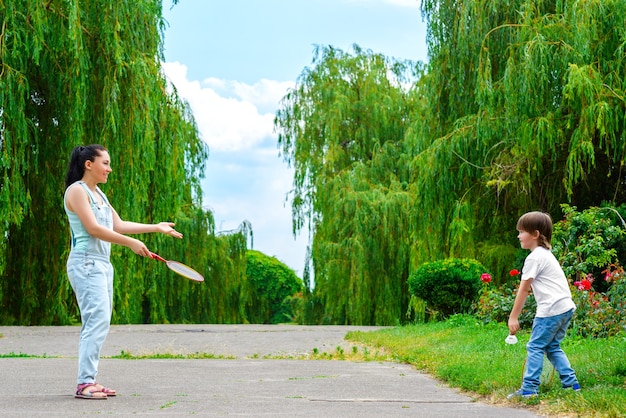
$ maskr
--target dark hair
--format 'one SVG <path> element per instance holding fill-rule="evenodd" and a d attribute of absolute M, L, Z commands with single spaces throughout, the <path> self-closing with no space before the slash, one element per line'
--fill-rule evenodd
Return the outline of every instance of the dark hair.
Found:
<path fill-rule="evenodd" d="M 95 144 L 84 146 L 78 146 L 72 151 L 65 178 L 65 184 L 66 188 L 75 182 L 81 180 L 84 174 L 85 168 L 85 162 L 88 160 L 94 162 L 96 157 L 100 155 L 102 151 L 107 151 L 107 149 L 101 145 Z"/>
<path fill-rule="evenodd" d="M 539 237 L 538 244 L 547 249 L 551 249 L 551 241 L 553 226 L 552 220 L 549 214 L 537 211 L 533 211 L 525 214 L 520 217 L 517 223 L 517 231 L 524 231 L 532 234 L 536 231 L 539 231 L 540 236 Z"/>

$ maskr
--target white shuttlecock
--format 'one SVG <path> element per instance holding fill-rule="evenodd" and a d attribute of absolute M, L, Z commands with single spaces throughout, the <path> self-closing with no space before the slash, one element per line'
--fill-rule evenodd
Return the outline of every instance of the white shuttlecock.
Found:
<path fill-rule="evenodd" d="M 516 344 L 518 341 L 517 337 L 514 335 L 508 335 L 505 340 L 505 343 L 510 344 Z"/>

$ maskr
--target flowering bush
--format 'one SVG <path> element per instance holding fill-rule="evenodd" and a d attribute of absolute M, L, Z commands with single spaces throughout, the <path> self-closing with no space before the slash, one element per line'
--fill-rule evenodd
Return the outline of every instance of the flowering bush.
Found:
<path fill-rule="evenodd" d="M 577 306 L 569 332 L 579 336 L 600 338 L 614 335 L 626 328 L 626 274 L 622 266 L 626 261 L 626 222 L 622 216 L 625 208 L 593 207 L 577 213 L 575 206 L 561 205 L 565 217 L 562 221 L 555 223 L 552 240 L 553 252 L 559 261 L 570 283 L 573 300 Z M 483 287 L 480 299 L 475 308 L 476 315 L 484 321 L 507 322 L 517 291 L 519 270 L 515 269 L 510 271 L 511 278 L 515 277 L 515 281 L 506 281 L 499 289 L 491 285 L 491 277 L 487 272 L 481 276 Z M 521 326 L 531 326 L 537 305 L 531 293 L 519 318 Z M 489 280 L 484 279 L 485 274 L 489 276 Z"/>
<path fill-rule="evenodd" d="M 478 302 L 475 307 L 475 315 L 480 319 L 486 323 L 491 322 L 508 322 L 509 315 L 513 307 L 519 285 L 519 270 L 514 269 L 509 272 L 510 278 L 500 288 L 496 288 L 490 284 L 492 278 L 487 272 L 480 276 L 483 283 L 483 288 Z M 531 293 L 527 299 L 523 310 L 519 318 L 520 325 L 524 327 L 531 327 L 536 308 L 536 303 Z M 483 280 L 485 275 L 489 276 L 489 281 Z"/>
<path fill-rule="evenodd" d="M 578 212 L 574 206 L 561 205 L 564 215 L 564 219 L 554 224 L 552 242 L 553 252 L 561 264 L 567 277 L 577 282 L 583 282 L 585 276 L 597 277 L 611 264 L 625 265 L 626 243 L 626 223 L 620 214 L 622 208 L 600 207 L 592 207 Z M 594 291 L 604 292 L 608 290 L 610 283 L 604 280 L 597 280 L 591 283 Z"/>
<path fill-rule="evenodd" d="M 589 291 L 591 288 L 594 280 L 593 275 L 589 274 L 585 278 L 580 281 L 575 281 L 574 284 L 579 290 L 585 290 Z"/>
<path fill-rule="evenodd" d="M 604 337 L 614 335 L 624 328 L 625 322 L 623 313 L 625 308 L 626 294 L 626 279 L 622 266 L 626 261 L 626 223 L 623 217 L 624 207 L 615 208 L 609 207 L 592 207 L 580 212 L 567 205 L 561 205 L 565 218 L 554 225 L 552 244 L 554 254 L 559 260 L 567 277 L 572 281 L 572 295 L 577 307 L 570 330 L 576 335 L 587 337 Z"/>
<path fill-rule="evenodd" d="M 626 328 L 626 272 L 621 266 L 612 265 L 603 272 L 604 280 L 610 282 L 609 290 L 605 293 L 595 291 L 593 285 L 596 280 L 591 274 L 584 275 L 583 279 L 574 282 L 571 287 L 572 297 L 577 307 L 570 328 L 570 333 L 583 337 L 603 338 L 615 335 Z M 483 289 L 475 310 L 476 316 L 485 322 L 496 322 L 507 323 L 517 292 L 519 285 L 517 278 L 520 272 L 512 269 L 509 276 L 516 277 L 515 281 L 508 281 L 501 288 L 496 288 L 490 284 L 491 280 L 483 280 L 483 276 L 487 275 L 492 279 L 488 273 L 482 274 Z M 519 320 L 521 326 L 530 328 L 536 311 L 536 303 L 531 293 L 527 299 Z"/>
<path fill-rule="evenodd" d="M 624 270 L 621 266 L 612 265 L 603 272 L 604 278 L 610 285 L 609 290 L 605 293 L 595 291 L 592 286 L 595 280 L 593 276 L 589 274 L 583 279 L 575 282 L 572 291 L 573 299 L 577 306 L 576 312 L 572 321 L 571 330 L 575 335 L 598 338 L 607 337 L 617 334 L 626 327 L 626 320 L 623 314 L 626 307 L 626 279 Z"/>

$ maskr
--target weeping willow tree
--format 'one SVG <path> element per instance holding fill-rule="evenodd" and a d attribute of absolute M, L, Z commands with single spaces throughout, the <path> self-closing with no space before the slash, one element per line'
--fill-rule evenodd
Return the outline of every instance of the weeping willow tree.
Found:
<path fill-rule="evenodd" d="M 71 150 L 79 144 L 99 143 L 107 147 L 112 157 L 113 172 L 103 189 L 122 218 L 141 222 L 174 221 L 185 236 L 183 243 L 154 235 L 143 237 L 150 248 L 168 257 L 186 260 L 208 276 L 206 286 L 200 287 L 173 278 L 161 265 L 136 256 L 127 248 L 114 246 L 112 261 L 116 270 L 114 322 L 234 322 L 241 319 L 238 297 L 244 289 L 247 226 L 232 236 L 215 236 L 212 214 L 201 209 L 200 180 L 208 154 L 189 109 L 168 87 L 161 70 L 163 21 L 160 0 L 141 0 L 126 2 L 63 0 L 0 0 L 0 322 L 7 324 L 62 324 L 76 322 L 77 314 L 74 297 L 65 274 L 65 262 L 69 248 L 69 233 L 63 207 L 64 175 Z"/>
<path fill-rule="evenodd" d="M 409 260 L 409 213 L 411 200 L 407 190 L 409 174 L 408 167 L 409 156 L 402 141 L 416 106 L 407 87 L 416 75 L 417 66 L 409 62 L 394 61 L 355 46 L 353 56 L 331 47 L 317 47 L 311 68 L 305 69 L 298 79 L 296 87 L 285 96 L 275 120 L 280 148 L 285 160 L 295 168 L 293 197 L 294 232 L 308 225 L 312 237 L 311 256 L 314 274 L 314 297 L 324 305 L 323 322 L 335 324 L 396 324 L 406 310 L 408 299 L 406 288 Z"/>
<path fill-rule="evenodd" d="M 561 203 L 569 203 L 581 209 L 605 203 L 615 204 L 626 199 L 624 176 L 626 111 L 626 2 L 619 0 L 422 0 L 422 13 L 428 24 L 429 63 L 409 92 L 398 85 L 407 67 L 397 63 L 387 67 L 385 58 L 357 49 L 354 58 L 332 48 L 317 50 L 313 68 L 304 70 L 295 89 L 286 96 L 276 119 L 280 146 L 287 162 L 294 166 L 293 217 L 295 231 L 307 225 L 313 234 L 311 254 L 315 278 L 314 296 L 324 303 L 324 323 L 388 324 L 399 321 L 406 298 L 403 287 L 408 266 L 449 257 L 475 258 L 501 276 L 512 267 L 518 247 L 514 226 L 519 215 L 528 210 L 546 210 L 559 220 Z"/>
<path fill-rule="evenodd" d="M 422 9 L 428 23 L 429 64 L 427 74 L 422 79 L 426 112 L 413 129 L 408 141 L 414 148 L 412 189 L 416 204 L 430 209 L 414 219 L 416 242 L 416 254 L 420 262 L 450 256 L 474 257 L 502 272 L 511 267 L 515 239 L 515 222 L 521 213 L 530 210 L 546 210 L 559 220 L 561 203 L 568 202 L 582 209 L 605 202 L 623 202 L 625 197 L 623 170 L 626 147 L 625 128 L 626 98 L 626 2 L 618 0 L 561 1 L 557 0 L 423 0 Z"/>

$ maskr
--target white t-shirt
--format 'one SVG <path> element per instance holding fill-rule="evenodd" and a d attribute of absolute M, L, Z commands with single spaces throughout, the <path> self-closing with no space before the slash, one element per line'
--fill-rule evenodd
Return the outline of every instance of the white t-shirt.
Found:
<path fill-rule="evenodd" d="M 537 246 L 528 256 L 525 260 L 522 272 L 522 280 L 534 279 L 531 284 L 534 297 L 537 303 L 536 317 L 549 317 L 559 315 L 568 311 L 576 308 L 572 298 L 571 292 L 565 275 L 558 261 L 551 251 L 541 246 Z"/>

